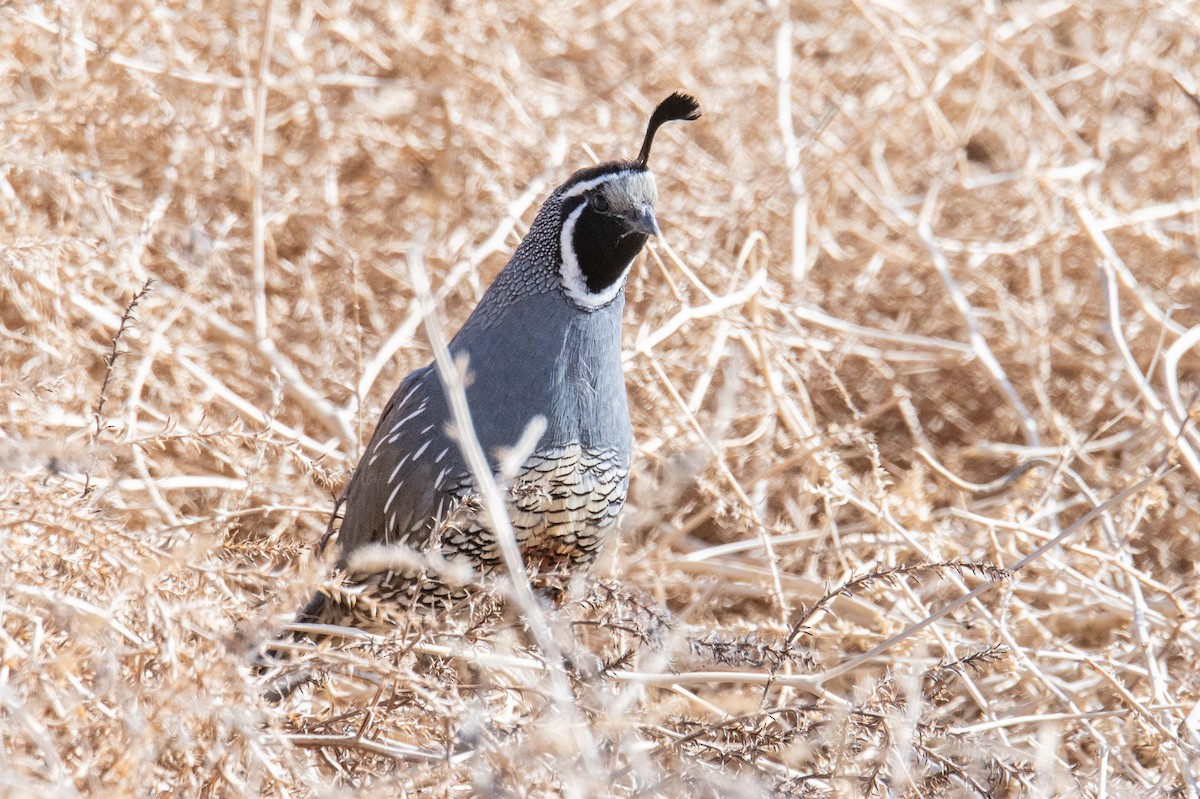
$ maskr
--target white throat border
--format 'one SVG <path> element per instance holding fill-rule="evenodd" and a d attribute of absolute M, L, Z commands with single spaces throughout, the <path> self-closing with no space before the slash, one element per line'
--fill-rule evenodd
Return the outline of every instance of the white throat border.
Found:
<path fill-rule="evenodd" d="M 570 214 L 564 222 L 560 236 L 560 245 L 562 261 L 561 276 L 564 293 L 574 304 L 585 310 L 592 311 L 597 310 L 613 302 L 625 286 L 636 255 L 626 266 L 617 280 L 599 292 L 592 292 L 588 287 L 573 246 L 573 235 L 577 221 L 587 206 L 584 202 Z"/>
<path fill-rule="evenodd" d="M 576 306 L 589 311 L 597 310 L 613 302 L 625 286 L 636 255 L 627 265 L 617 280 L 600 292 L 593 292 L 589 290 L 573 246 L 573 235 L 577 221 L 586 206 L 585 202 L 574 210 L 564 221 L 560 235 L 561 267 L 561 277 L 564 293 Z M 607 174 L 576 184 L 561 196 L 563 200 L 579 196 L 599 185 L 623 178 L 635 176 L 649 181 L 649 192 L 652 199 L 655 194 L 652 172 L 638 170 L 625 170 Z"/>

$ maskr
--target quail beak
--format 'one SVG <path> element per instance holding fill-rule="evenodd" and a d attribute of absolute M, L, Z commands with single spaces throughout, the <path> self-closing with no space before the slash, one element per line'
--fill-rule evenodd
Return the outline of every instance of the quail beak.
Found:
<path fill-rule="evenodd" d="M 624 218 L 625 224 L 630 232 L 640 233 L 649 236 L 659 236 L 660 232 L 653 208 L 649 205 L 644 205 L 627 213 Z"/>

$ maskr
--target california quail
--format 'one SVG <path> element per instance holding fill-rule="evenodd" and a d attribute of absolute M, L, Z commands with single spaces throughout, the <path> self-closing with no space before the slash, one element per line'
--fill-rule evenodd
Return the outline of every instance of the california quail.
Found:
<path fill-rule="evenodd" d="M 468 357 L 467 398 L 479 441 L 498 473 L 497 452 L 516 443 L 535 416 L 545 417 L 545 431 L 508 487 L 509 511 L 522 553 L 532 574 L 561 574 L 591 564 L 625 502 L 630 467 L 631 427 L 621 361 L 621 324 L 625 285 L 633 261 L 649 237 L 659 232 L 653 207 L 658 193 L 647 163 L 655 132 L 665 121 L 698 119 L 700 108 L 693 97 L 676 92 L 659 104 L 651 118 L 637 159 L 604 163 L 578 171 L 550 195 L 512 257 L 449 345 L 452 355 Z M 426 603 L 455 597 L 454 587 L 419 567 L 405 568 L 379 553 L 415 552 L 427 560 L 464 561 L 484 576 L 501 563 L 498 545 L 474 499 L 473 480 L 448 425 L 451 417 L 435 365 L 412 372 L 393 394 L 343 495 L 344 515 L 339 534 L 340 568 L 374 600 Z M 300 616 L 301 621 L 359 623 L 346 601 L 319 594 Z"/>

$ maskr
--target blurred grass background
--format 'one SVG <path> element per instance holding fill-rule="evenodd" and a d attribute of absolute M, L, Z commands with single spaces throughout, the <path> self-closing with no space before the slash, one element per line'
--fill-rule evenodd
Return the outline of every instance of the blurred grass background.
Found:
<path fill-rule="evenodd" d="M 1200 757 L 1197 438 L 1189 420 L 1200 383 L 1195 331 L 1200 323 L 1200 6 L 1192 2 L 577 3 L 34 3 L 0 4 L 0 447 L 0 794 L 12 796 L 1195 796 Z M 650 245 L 628 287 L 627 369 L 637 448 L 631 505 L 607 557 L 564 614 L 603 669 L 576 679 L 577 716 L 547 699 L 541 662 L 502 616 L 481 607 L 457 619 L 413 619 L 390 637 L 307 652 L 319 681 L 278 708 L 264 701 L 249 662 L 329 572 L 313 549 L 361 445 L 399 378 L 429 360 L 405 260 L 420 245 L 444 316 L 456 327 L 509 256 L 542 199 L 577 167 L 635 154 L 653 104 L 677 88 L 699 97 L 703 120 L 664 129 L 654 152 L 664 238 Z M 868 657 L 861 656 L 987 580 L 1002 578 L 978 599 Z M 1097 508 L 1103 509 L 1009 578 L 987 570 L 1010 566 Z"/>

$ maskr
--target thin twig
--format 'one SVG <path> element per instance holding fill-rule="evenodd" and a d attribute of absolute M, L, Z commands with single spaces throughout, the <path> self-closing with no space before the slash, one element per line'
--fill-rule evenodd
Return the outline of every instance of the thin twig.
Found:
<path fill-rule="evenodd" d="M 506 572 L 504 581 L 526 620 L 527 626 L 547 659 L 551 691 L 558 709 L 577 743 L 577 750 L 589 773 L 599 774 L 598 753 L 588 727 L 581 722 L 563 666 L 562 654 L 551 627 L 534 595 L 508 512 L 508 504 L 492 472 L 476 434 L 465 392 L 465 371 L 469 364 L 451 356 L 433 301 L 428 278 L 419 248 L 415 248 L 406 259 L 443 389 L 452 415 L 457 443 L 469 467 L 476 491 L 480 494 L 490 527 L 499 546 Z M 581 789 L 573 779 L 564 784 L 570 795 L 577 795 Z"/>
<path fill-rule="evenodd" d="M 252 207 L 251 212 L 252 243 L 253 307 L 254 311 L 255 337 L 259 342 L 267 340 L 269 329 L 266 295 L 265 236 L 266 223 L 263 204 L 263 183 L 262 176 L 266 129 L 267 102 L 273 41 L 276 0 L 268 0 L 264 13 L 254 100 L 252 138 L 251 176 L 253 181 Z"/>
<path fill-rule="evenodd" d="M 105 358 L 106 368 L 94 416 L 96 425 L 95 434 L 99 435 L 102 429 L 103 411 L 107 398 L 107 394 L 116 361 L 121 353 L 119 346 L 122 338 L 134 319 L 133 313 L 137 305 L 146 295 L 154 282 L 152 278 L 147 278 L 143 285 L 126 306 L 122 314 L 118 328 L 113 337 L 110 352 Z"/>
<path fill-rule="evenodd" d="M 853 670 L 863 663 L 869 662 L 890 649 L 898 643 L 906 639 L 995 587 L 999 583 L 989 581 L 944 606 L 864 653 L 815 676 L 819 682 L 825 682 Z M 1149 486 L 1163 479 L 1168 471 L 1164 470 L 1153 474 L 1117 493 L 1021 559 L 1007 569 L 1010 573 L 1016 573 L 1111 508 L 1120 506 L 1126 499 L 1136 495 Z"/>

